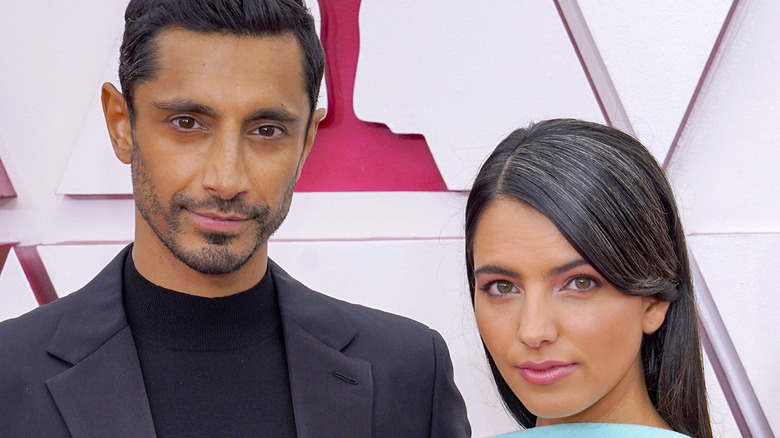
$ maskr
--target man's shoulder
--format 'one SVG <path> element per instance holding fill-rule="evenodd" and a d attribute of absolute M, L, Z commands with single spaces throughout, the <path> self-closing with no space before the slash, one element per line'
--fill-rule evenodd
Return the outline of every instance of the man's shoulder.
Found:
<path fill-rule="evenodd" d="M 344 301 L 316 292 L 323 300 L 336 309 L 355 327 L 358 334 L 348 349 L 352 351 L 361 351 L 370 350 L 382 355 L 392 355 L 399 359 L 403 357 L 416 361 L 422 361 L 418 365 L 428 362 L 422 358 L 427 358 L 431 361 L 435 360 L 437 350 L 446 348 L 444 342 L 439 333 L 422 323 L 409 318 L 388 312 Z"/>
<path fill-rule="evenodd" d="M 275 281 L 280 289 L 278 294 L 289 294 L 284 298 L 279 298 L 286 303 L 281 307 L 288 309 L 285 316 L 291 318 L 312 333 L 317 332 L 317 336 L 325 336 L 320 332 L 336 327 L 341 328 L 348 326 L 356 333 L 347 349 L 355 353 L 393 354 L 402 351 L 417 357 L 435 355 L 434 350 L 444 344 L 439 334 L 424 324 L 406 317 L 358 304 L 348 302 L 311 289 L 300 283 L 274 264 L 272 269 Z"/>
<path fill-rule="evenodd" d="M 18 317 L 0 322 L 0 351 L 9 352 L 32 348 L 40 348 L 41 344 L 47 343 L 57 328 L 63 316 L 71 310 L 80 308 L 90 292 L 83 289 L 32 310 Z"/>
<path fill-rule="evenodd" d="M 359 304 L 349 302 L 338 299 L 317 291 L 312 291 L 312 293 L 317 294 L 320 299 L 335 309 L 352 323 L 358 329 L 365 329 L 387 333 L 387 329 L 392 329 L 398 334 L 403 334 L 418 335 L 422 332 L 430 332 L 431 330 L 427 325 L 407 317 Z"/>
<path fill-rule="evenodd" d="M 423 324 L 406 317 L 358 304 L 345 301 L 314 290 L 303 284 L 289 274 L 273 261 L 269 260 L 269 269 L 273 276 L 280 298 L 287 306 L 294 309 L 296 315 L 313 318 L 333 316 L 330 312 L 321 311 L 323 307 L 333 311 L 347 320 L 358 328 L 366 325 L 384 327 L 390 326 L 395 328 L 417 332 L 430 329 Z"/>
<path fill-rule="evenodd" d="M 49 346 L 56 333 L 62 319 L 73 306 L 77 305 L 78 295 L 65 297 L 49 304 L 37 308 L 19 317 L 3 321 L 0 326 L 0 368 L 4 371 L 0 380 L 0 394 L 7 400 L 12 400 L 21 405 L 15 407 L 11 412 L 19 411 L 33 399 L 34 394 L 45 394 L 46 388 L 43 383 L 50 377 L 66 369 L 68 365 L 48 354 Z"/>
<path fill-rule="evenodd" d="M 119 296 L 116 292 L 117 282 L 122 281 L 117 277 L 121 274 L 120 265 L 122 258 L 128 249 L 125 249 L 94 278 L 86 285 L 80 289 L 61 298 L 32 310 L 18 317 L 0 322 L 0 351 L 4 352 L 24 349 L 39 348 L 41 344 L 46 345 L 58 327 L 63 317 L 68 314 L 78 314 L 80 324 L 88 325 L 88 321 L 93 310 L 102 310 L 108 307 L 115 306 Z"/>

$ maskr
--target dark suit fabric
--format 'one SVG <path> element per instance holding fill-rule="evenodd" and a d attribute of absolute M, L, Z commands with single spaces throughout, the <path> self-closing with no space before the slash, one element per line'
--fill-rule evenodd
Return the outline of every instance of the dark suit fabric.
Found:
<path fill-rule="evenodd" d="M 454 384 L 450 357 L 443 339 L 435 331 L 408 319 L 334 299 L 310 290 L 295 280 L 275 264 L 268 261 L 278 292 L 297 433 L 299 437 L 464 437 L 470 435 L 464 403 Z M 85 287 L 75 293 L 0 325 L 0 437 L 153 437 L 155 433 L 135 347 L 122 304 L 122 266 L 129 246 Z"/>

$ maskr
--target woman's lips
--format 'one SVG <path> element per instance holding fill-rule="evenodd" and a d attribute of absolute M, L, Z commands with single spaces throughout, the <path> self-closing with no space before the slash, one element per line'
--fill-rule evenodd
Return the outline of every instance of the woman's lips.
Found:
<path fill-rule="evenodd" d="M 570 375 L 576 370 L 578 364 L 572 363 L 567 363 L 556 361 L 533 362 L 529 361 L 523 363 L 516 367 L 522 377 L 530 383 L 538 385 L 548 385 L 556 382 Z"/>
<path fill-rule="evenodd" d="M 213 232 L 234 232 L 244 225 L 249 220 L 246 218 L 233 215 L 226 215 L 222 213 L 210 212 L 196 212 L 189 210 L 185 210 L 190 216 L 200 227 Z"/>

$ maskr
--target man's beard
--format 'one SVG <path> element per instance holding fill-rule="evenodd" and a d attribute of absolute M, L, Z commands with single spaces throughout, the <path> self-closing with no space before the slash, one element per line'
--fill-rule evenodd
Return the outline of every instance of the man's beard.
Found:
<path fill-rule="evenodd" d="M 131 166 L 133 189 L 136 207 L 144 219 L 159 239 L 176 258 L 197 272 L 210 275 L 229 274 L 239 269 L 264 245 L 285 219 L 291 203 L 295 182 L 295 177 L 290 181 L 277 211 L 272 214 L 267 205 L 249 205 L 236 198 L 226 200 L 218 197 L 209 197 L 198 201 L 179 191 L 173 196 L 167 209 L 159 198 L 158 193 L 143 158 L 138 152 L 138 146 L 134 139 Z M 181 217 L 185 214 L 184 208 L 191 211 L 206 210 L 217 210 L 226 214 L 234 214 L 247 218 L 255 226 L 254 240 L 249 248 L 231 248 L 230 243 L 242 238 L 240 234 L 194 231 L 203 238 L 204 242 L 199 248 L 184 248 L 178 240 L 182 233 Z M 245 235 L 244 240 L 252 237 Z"/>

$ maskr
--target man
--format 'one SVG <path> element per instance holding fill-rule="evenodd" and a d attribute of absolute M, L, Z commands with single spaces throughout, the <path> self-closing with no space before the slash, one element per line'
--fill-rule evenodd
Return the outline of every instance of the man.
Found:
<path fill-rule="evenodd" d="M 131 166 L 136 209 L 135 241 L 82 290 L 0 326 L 0 435 L 53 437 L 242 436 L 357 437 L 469 436 L 464 403 L 453 383 L 450 357 L 441 336 L 422 325 L 400 317 L 335 300 L 307 289 L 267 258 L 267 240 L 286 217 L 294 187 L 325 111 L 315 107 L 325 59 L 309 13 L 299 0 L 132 0 L 128 6 L 120 63 L 121 93 L 110 84 L 103 85 L 101 102 L 116 157 Z"/>

